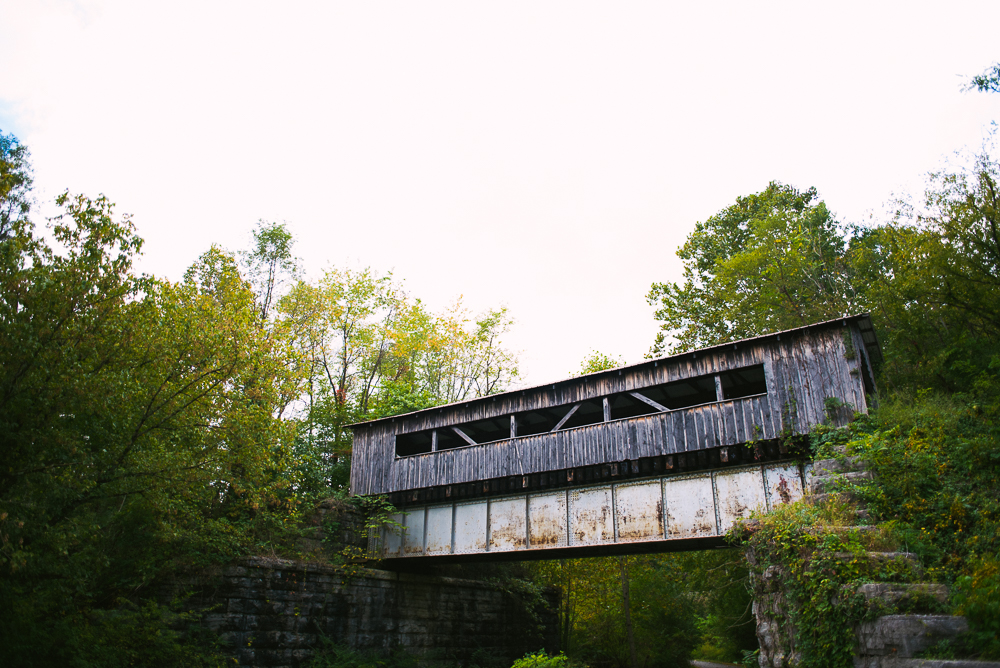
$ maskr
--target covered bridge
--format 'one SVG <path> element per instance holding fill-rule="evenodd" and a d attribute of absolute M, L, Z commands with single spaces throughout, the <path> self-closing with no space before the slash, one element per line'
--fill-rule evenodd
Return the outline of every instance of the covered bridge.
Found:
<path fill-rule="evenodd" d="M 679 539 L 719 540 L 731 523 L 751 510 L 799 497 L 808 472 L 782 452 L 782 437 L 806 432 L 823 421 L 843 422 L 855 411 L 866 413 L 874 388 L 872 368 L 882 359 L 869 316 L 861 314 L 528 388 L 354 425 L 351 493 L 358 495 L 385 495 L 403 511 L 397 519 L 407 528 L 400 534 L 387 534 L 380 548 L 386 558 L 447 557 L 542 551 L 588 548 L 676 549 L 681 547 L 650 544 Z"/>

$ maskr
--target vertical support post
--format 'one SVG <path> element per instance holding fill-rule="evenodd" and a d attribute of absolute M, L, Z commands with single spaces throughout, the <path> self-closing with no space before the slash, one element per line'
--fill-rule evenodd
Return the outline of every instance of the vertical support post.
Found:
<path fill-rule="evenodd" d="M 527 494 L 525 498 L 525 549 L 532 549 L 531 540 L 531 522 L 530 505 L 531 495 Z"/>
<path fill-rule="evenodd" d="M 422 550 L 421 554 L 426 556 L 427 552 L 428 524 L 429 514 L 429 508 L 424 506 L 423 510 L 424 518 L 423 523 Z"/>
<path fill-rule="evenodd" d="M 492 500 L 488 498 L 486 502 L 486 509 L 487 513 L 486 520 L 486 551 L 490 551 L 491 542 L 492 538 L 491 513 Z"/>
<path fill-rule="evenodd" d="M 510 417 L 510 438 L 512 439 L 517 437 L 517 420 L 516 416 L 512 414 Z"/>
<path fill-rule="evenodd" d="M 438 452 L 438 433 L 436 429 L 431 431 L 431 452 Z"/>
<path fill-rule="evenodd" d="M 451 508 L 452 512 L 451 525 L 451 534 L 450 553 L 455 554 L 456 525 L 457 509 L 457 504 L 453 503 Z"/>
<path fill-rule="evenodd" d="M 605 422 L 609 422 L 611 419 L 610 403 L 608 398 L 604 397 L 602 400 L 603 404 L 603 416 Z"/>
<path fill-rule="evenodd" d="M 713 471 L 710 475 L 715 521 L 715 535 L 722 535 L 721 526 L 721 519 L 719 511 L 719 497 L 716 479 L 717 474 Z"/>
<path fill-rule="evenodd" d="M 616 544 L 619 539 L 618 514 L 617 511 L 617 486 L 613 484 L 610 486 L 611 492 L 611 506 L 613 525 L 613 540 Z"/>
<path fill-rule="evenodd" d="M 566 546 L 570 546 L 572 543 L 572 538 L 573 534 L 571 524 L 571 510 L 570 506 L 571 498 L 571 493 L 568 489 L 564 492 L 566 503 L 565 505 L 566 509 Z M 806 489 L 804 485 L 802 489 Z"/>
<path fill-rule="evenodd" d="M 721 376 L 717 374 L 714 376 L 716 389 L 717 398 L 716 400 L 720 402 L 724 400 L 724 391 L 722 385 Z"/>
<path fill-rule="evenodd" d="M 666 494 L 666 486 L 667 482 L 665 478 L 660 478 L 661 506 L 661 516 L 660 518 L 664 539 L 669 539 L 668 526 L 668 514 Z"/>

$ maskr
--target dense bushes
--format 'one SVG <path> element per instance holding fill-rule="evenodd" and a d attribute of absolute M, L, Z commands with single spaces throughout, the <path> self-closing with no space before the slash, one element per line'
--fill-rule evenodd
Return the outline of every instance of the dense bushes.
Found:
<path fill-rule="evenodd" d="M 996 558 L 1000 551 L 1000 378 L 983 372 L 970 392 L 948 395 L 925 391 L 914 397 L 897 397 L 882 407 L 870 420 L 866 420 L 849 446 L 862 456 L 878 478 L 878 483 L 860 491 L 874 519 L 885 523 L 905 548 L 918 554 L 927 568 L 927 579 L 953 584 L 955 611 L 968 616 L 972 629 L 967 650 L 991 658 L 1000 658 L 1000 576 Z"/>

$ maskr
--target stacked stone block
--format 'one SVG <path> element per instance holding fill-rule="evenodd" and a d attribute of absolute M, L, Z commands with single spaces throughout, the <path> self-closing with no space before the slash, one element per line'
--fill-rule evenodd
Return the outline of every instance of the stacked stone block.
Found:
<path fill-rule="evenodd" d="M 221 634 L 241 667 L 291 668 L 305 665 L 326 639 L 357 650 L 389 651 L 400 647 L 430 661 L 465 662 L 479 651 L 509 664 L 528 651 L 557 648 L 557 593 L 548 592 L 549 609 L 538 611 L 545 628 L 552 631 L 542 637 L 533 618 L 517 598 L 489 584 L 469 580 L 366 569 L 349 578 L 335 567 L 286 560 L 255 558 L 213 574 L 204 574 L 176 580 L 164 594 L 171 595 L 192 592 L 186 603 L 190 608 L 207 610 L 202 623 Z"/>
<path fill-rule="evenodd" d="M 857 592 L 880 611 L 908 610 L 911 614 L 884 614 L 855 628 L 857 651 L 854 662 L 855 668 L 1000 668 L 1000 662 L 920 659 L 916 656 L 943 641 L 953 640 L 969 630 L 964 617 L 938 614 L 918 614 L 922 609 L 928 613 L 948 601 L 948 589 L 945 585 L 928 583 L 870 583 L 859 586 Z M 754 612 L 756 616 L 761 668 L 794 668 L 802 659 L 796 647 L 797 630 L 791 622 L 789 604 L 780 584 L 784 574 L 780 566 L 771 565 L 754 582 Z M 850 456 L 842 448 L 835 457 L 814 462 L 805 500 L 814 504 L 833 498 L 843 501 L 853 500 L 849 485 L 871 481 L 873 477 L 859 458 Z M 906 561 L 915 580 L 919 578 L 922 567 L 913 553 L 872 551 L 866 555 L 870 561 Z M 875 528 L 859 526 L 843 528 L 852 531 L 869 531 Z M 748 556 L 752 566 L 756 564 L 756 555 L 749 549 Z M 857 512 L 859 518 L 867 518 L 867 511 L 860 507 Z M 843 554 L 844 559 L 854 558 L 853 554 Z"/>

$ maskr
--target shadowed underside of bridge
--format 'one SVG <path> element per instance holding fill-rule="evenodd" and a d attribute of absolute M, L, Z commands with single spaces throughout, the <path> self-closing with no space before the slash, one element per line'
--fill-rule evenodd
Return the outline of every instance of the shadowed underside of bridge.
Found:
<path fill-rule="evenodd" d="M 390 564 L 487 559 L 524 559 L 700 549 L 725 545 L 725 534 L 739 518 L 800 498 L 810 471 L 781 446 L 821 422 L 844 423 L 856 412 L 867 412 L 874 367 L 882 357 L 868 317 L 863 314 L 535 387 L 355 425 L 351 486 L 353 494 L 386 496 L 399 509 L 397 530 L 370 537 L 373 549 Z"/>

